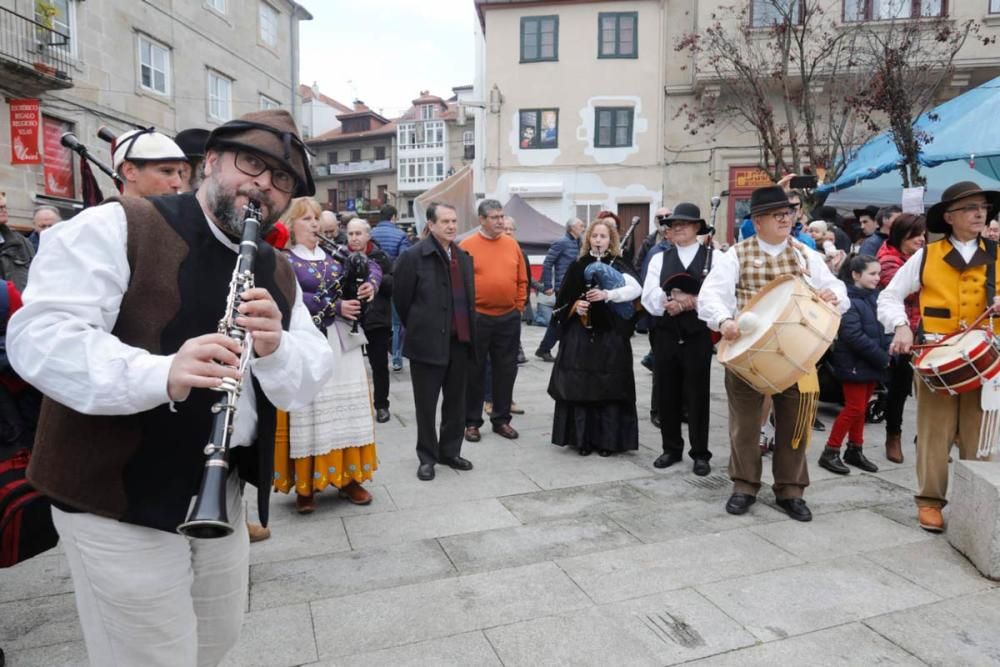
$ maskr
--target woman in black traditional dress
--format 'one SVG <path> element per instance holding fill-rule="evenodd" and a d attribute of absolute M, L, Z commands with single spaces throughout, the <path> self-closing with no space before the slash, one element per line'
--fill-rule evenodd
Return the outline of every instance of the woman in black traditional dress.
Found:
<path fill-rule="evenodd" d="M 633 301 L 641 295 L 641 288 L 631 268 L 621 257 L 618 231 L 610 219 L 598 219 L 590 224 L 583 238 L 580 257 L 569 267 L 559 293 L 553 315 L 561 326 L 560 346 L 547 391 L 555 401 L 552 441 L 555 445 L 576 447 L 580 455 L 585 456 L 596 450 L 605 457 L 615 453 L 638 449 L 638 425 L 632 352 L 630 341 L 633 330 L 631 318 Z"/>

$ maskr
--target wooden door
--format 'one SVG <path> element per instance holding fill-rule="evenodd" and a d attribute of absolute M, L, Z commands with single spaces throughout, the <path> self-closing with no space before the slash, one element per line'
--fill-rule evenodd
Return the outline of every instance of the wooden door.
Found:
<path fill-rule="evenodd" d="M 640 220 L 633 233 L 631 240 L 623 250 L 623 256 L 629 259 L 633 258 L 647 236 L 649 232 L 649 204 L 644 202 L 639 204 L 618 204 L 617 212 L 620 222 L 619 234 L 624 235 L 630 226 L 633 218 L 637 216 Z"/>

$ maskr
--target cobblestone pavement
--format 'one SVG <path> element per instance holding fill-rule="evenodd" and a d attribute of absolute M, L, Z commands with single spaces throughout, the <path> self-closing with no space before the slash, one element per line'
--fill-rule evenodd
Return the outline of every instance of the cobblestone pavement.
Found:
<path fill-rule="evenodd" d="M 609 458 L 585 457 L 550 444 L 552 402 L 545 392 L 551 366 L 534 358 L 520 368 L 514 399 L 527 411 L 513 420 L 522 437 L 510 442 L 485 430 L 481 443 L 466 443 L 462 453 L 476 465 L 469 473 L 440 468 L 433 483 L 416 480 L 415 429 L 408 370 L 391 374 L 392 422 L 377 427 L 380 467 L 371 486 L 374 503 L 358 508 L 328 492 L 319 496 L 315 514 L 298 517 L 292 496 L 273 496 L 272 539 L 251 546 L 250 594 L 242 638 L 226 665 L 673 665 L 983 665 L 1000 663 L 1000 592 L 944 540 L 918 529 L 911 497 L 915 485 L 912 400 L 904 427 L 905 463 L 897 466 L 884 459 L 882 425 L 867 425 L 868 454 L 881 471 L 838 477 L 815 465 L 826 434 L 816 433 L 809 455 L 812 483 L 805 495 L 816 517 L 811 524 L 796 523 L 774 508 L 769 486 L 749 514 L 732 518 L 722 508 L 729 493 L 725 395 L 719 366 L 713 367 L 712 475 L 693 477 L 689 462 L 661 472 L 651 466 L 660 449 L 658 433 L 648 421 L 651 375 L 638 364 L 649 343 L 639 336 L 634 341 L 641 427 L 639 451 Z M 85 657 L 67 566 L 58 550 L 0 573 L 0 642 L 13 666 L 83 664 Z M 525 328 L 524 347 L 530 358 L 543 330 Z M 819 416 L 829 427 L 837 406 L 823 405 Z"/>

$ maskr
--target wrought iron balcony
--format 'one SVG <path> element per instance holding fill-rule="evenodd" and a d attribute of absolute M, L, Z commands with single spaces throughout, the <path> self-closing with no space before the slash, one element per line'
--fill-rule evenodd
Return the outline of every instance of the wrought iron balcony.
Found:
<path fill-rule="evenodd" d="M 36 21 L 0 6 L 0 69 L 10 89 L 22 91 L 26 94 L 35 94 L 46 90 L 70 88 L 73 84 L 70 74 L 71 61 L 69 36 Z"/>

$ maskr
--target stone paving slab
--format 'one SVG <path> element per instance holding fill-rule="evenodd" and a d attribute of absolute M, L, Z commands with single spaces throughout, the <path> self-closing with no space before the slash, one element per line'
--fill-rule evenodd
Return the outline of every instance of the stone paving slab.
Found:
<path fill-rule="evenodd" d="M 855 509 L 887 504 L 912 498 L 912 493 L 893 483 L 867 474 L 855 474 L 853 471 L 850 475 L 815 481 L 805 491 L 804 497 L 814 515 L 818 515 L 851 509 Z M 764 493 L 760 499 L 769 503 L 773 502 L 773 495 Z"/>
<path fill-rule="evenodd" d="M 860 623 L 853 623 L 782 640 L 770 642 L 687 663 L 691 667 L 773 667 L 777 665 L 810 665 L 828 667 L 853 667 L 859 665 L 876 665 L 888 667 L 917 667 L 925 664 Z"/>
<path fill-rule="evenodd" d="M 283 494 L 275 493 L 271 495 L 269 514 L 269 526 L 273 529 L 284 524 L 305 524 L 324 521 L 331 518 L 372 514 L 393 511 L 398 509 L 383 484 L 366 484 L 365 488 L 371 493 L 373 500 L 369 505 L 356 505 L 344 499 L 338 498 L 336 489 L 329 489 L 315 495 L 316 509 L 312 514 L 304 515 L 298 513 L 295 508 L 295 494 Z M 255 502 L 248 502 L 246 507 L 249 520 L 259 522 Z M 255 498 L 255 492 L 248 484 L 245 498 Z"/>
<path fill-rule="evenodd" d="M 847 558 L 768 571 L 748 576 L 696 586 L 700 592 L 762 641 L 780 639 L 937 601 L 939 597 L 880 567 L 861 567 Z"/>
<path fill-rule="evenodd" d="M 1000 664 L 1000 593 L 1000 589 L 956 598 L 865 620 L 865 624 L 897 645 L 929 664 L 955 666 L 963 665 L 976 666 Z"/>
<path fill-rule="evenodd" d="M 694 586 L 701 583 L 726 579 L 801 563 L 796 557 L 744 529 L 718 534 L 680 538 L 667 543 L 636 546 L 557 561 L 558 565 L 597 603 L 607 603 L 638 597 L 652 593 Z"/>
<path fill-rule="evenodd" d="M 351 605 L 350 613 L 344 613 L 341 600 L 320 600 L 312 603 L 314 625 L 321 658 L 326 659 L 345 654 L 362 636 L 371 650 L 388 648 L 592 606 L 590 600 L 551 562 L 524 567 L 425 583 L 372 592 L 363 597 L 363 603 Z"/>
<path fill-rule="evenodd" d="M 303 667 L 353 667 L 360 664 L 369 667 L 426 667 L 430 666 L 501 667 L 502 664 L 481 630 L 407 645 L 394 648 L 356 654 L 342 658 L 314 663 Z"/>
<path fill-rule="evenodd" d="M 665 542 L 682 537 L 722 532 L 780 521 L 790 521 L 785 513 L 760 505 L 744 515 L 734 516 L 726 513 L 722 503 L 697 500 L 686 501 L 679 498 L 669 503 L 664 503 L 652 510 L 621 510 L 607 514 L 634 536 L 646 543 Z"/>
<path fill-rule="evenodd" d="M 387 487 L 392 498 L 398 508 L 403 509 L 455 503 L 461 501 L 490 498 L 538 491 L 539 487 L 520 471 L 509 471 L 492 474 L 478 474 L 474 470 L 453 477 L 437 478 L 430 482 L 418 481 L 415 476 L 412 482 L 401 482 Z"/>
<path fill-rule="evenodd" d="M 490 498 L 449 505 L 423 507 L 393 512 L 344 518 L 344 523 L 353 548 L 358 549 L 453 535 L 522 525 L 497 499 Z"/>
<path fill-rule="evenodd" d="M 508 528 L 440 538 L 439 542 L 457 569 L 463 573 L 492 570 L 618 548 L 639 543 L 617 523 L 607 517 L 586 517 L 556 520 Z"/>
<path fill-rule="evenodd" d="M 505 666 L 565 665 L 603 667 L 609 664 L 655 667 L 672 664 L 755 644 L 755 638 L 692 589 L 685 589 L 592 608 L 548 618 L 534 620 L 487 630 L 486 633 Z"/>
<path fill-rule="evenodd" d="M 816 516 L 808 526 L 804 526 L 799 522 L 791 521 L 751 527 L 751 531 L 772 543 L 808 562 L 820 561 L 867 551 L 926 541 L 930 536 L 922 530 L 905 527 L 879 515 L 865 510 L 852 510 Z"/>
<path fill-rule="evenodd" d="M 27 600 L 19 600 L 0 604 L 0 646 L 6 651 L 14 651 L 39 647 L 82 639 L 82 632 L 78 618 L 73 594 L 58 594 Z"/>
<path fill-rule="evenodd" d="M 347 596 L 417 582 L 453 576 L 456 570 L 435 540 L 424 540 L 388 546 L 250 566 L 250 608 L 254 610 L 334 597 Z"/>
<path fill-rule="evenodd" d="M 894 547 L 865 553 L 862 557 L 944 598 L 948 598 L 971 594 L 996 588 L 1000 584 L 993 582 L 979 574 L 978 570 L 960 553 L 951 547 L 943 536 L 938 535 L 918 544 Z"/>
<path fill-rule="evenodd" d="M 244 619 L 239 642 L 221 664 L 225 667 L 292 667 L 316 660 L 317 652 L 313 632 L 311 612 L 307 603 L 249 612 Z"/>
<path fill-rule="evenodd" d="M 550 489 L 571 487 L 616 481 L 647 476 L 648 472 L 634 462 L 641 455 L 635 452 L 618 454 L 607 458 L 600 457 L 595 453 L 588 457 L 580 457 L 576 451 L 568 448 L 561 448 L 563 460 L 556 465 L 533 467 L 523 472 L 542 489 Z"/>
<path fill-rule="evenodd" d="M 645 509 L 657 509 L 660 505 L 634 487 L 624 484 L 614 482 L 604 485 L 597 485 L 566 488 L 504 497 L 501 501 L 506 508 L 522 522 L 528 523 L 551 519 L 576 517 L 625 511 L 637 512 Z"/>
<path fill-rule="evenodd" d="M 8 667 L 78 667 L 88 664 L 86 648 L 82 640 L 60 643 L 21 650 L 9 651 L 6 656 Z"/>
<path fill-rule="evenodd" d="M 308 516 L 309 520 L 276 524 L 271 527 L 274 538 L 252 544 L 250 551 L 250 565 L 348 551 L 352 549 L 341 517 L 315 513 Z M 276 538 L 279 533 L 282 539 Z"/>
<path fill-rule="evenodd" d="M 0 603 L 18 600 L 24 600 L 71 592 L 73 590 L 68 563 L 64 555 L 47 552 L 11 568 L 0 569 Z"/>

